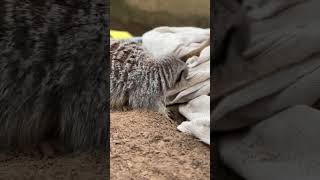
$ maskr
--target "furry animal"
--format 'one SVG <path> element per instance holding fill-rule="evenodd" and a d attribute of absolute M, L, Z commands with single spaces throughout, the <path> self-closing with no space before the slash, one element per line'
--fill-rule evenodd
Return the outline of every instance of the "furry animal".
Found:
<path fill-rule="evenodd" d="M 174 86 L 176 82 L 187 76 L 187 67 L 185 63 L 173 55 L 170 55 L 156 59 L 141 46 L 135 42 L 123 41 L 112 41 L 110 45 L 111 73 L 110 78 L 110 104 L 112 109 L 145 109 L 159 112 L 167 117 L 165 98 L 166 91 Z"/>
<path fill-rule="evenodd" d="M 109 85 L 108 70 L 108 35 L 107 26 L 108 0 L 65 0 L 61 1 L 55 0 L 1 0 L 0 5 L 0 128 L 0 144 L 2 148 L 10 147 L 19 148 L 28 145 L 36 145 L 52 137 L 56 137 L 71 151 L 107 145 L 108 105 L 107 101 Z"/>

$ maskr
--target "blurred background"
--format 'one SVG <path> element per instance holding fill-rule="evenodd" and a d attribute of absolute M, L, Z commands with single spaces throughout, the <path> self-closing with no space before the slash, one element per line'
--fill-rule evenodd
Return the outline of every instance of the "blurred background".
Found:
<path fill-rule="evenodd" d="M 192 26 L 204 28 L 210 28 L 210 0 L 111 0 L 111 7 L 110 28 L 114 30 L 128 31 L 135 36 L 141 36 L 145 32 L 159 26 Z"/>

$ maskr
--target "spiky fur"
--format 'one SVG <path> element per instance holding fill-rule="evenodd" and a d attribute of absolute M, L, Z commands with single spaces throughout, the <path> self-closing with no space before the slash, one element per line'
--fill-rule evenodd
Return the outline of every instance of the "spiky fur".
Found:
<path fill-rule="evenodd" d="M 112 41 L 110 45 L 111 73 L 110 78 L 111 83 L 110 86 L 110 100 L 111 108 L 120 110 L 127 109 L 145 109 L 159 112 L 167 116 L 165 97 L 166 91 L 174 86 L 184 72 L 185 75 L 187 71 L 186 64 L 174 55 L 170 55 L 159 58 L 155 58 L 137 43 L 128 41 Z"/>
<path fill-rule="evenodd" d="M 66 147 L 72 150 L 84 149 L 95 146 L 105 145 L 108 136 L 107 129 L 108 114 L 107 110 L 108 106 L 107 100 L 109 83 L 107 61 L 108 53 L 107 8 L 108 0 L 65 0 L 61 1 L 55 0 L 1 0 L 0 5 L 0 116 L 0 147 L 20 147 L 25 145 L 36 144 L 52 136 L 56 136 L 64 143 Z"/>

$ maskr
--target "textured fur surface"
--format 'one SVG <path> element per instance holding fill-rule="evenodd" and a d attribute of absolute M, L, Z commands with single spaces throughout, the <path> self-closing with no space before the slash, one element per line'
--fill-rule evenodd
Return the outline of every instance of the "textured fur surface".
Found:
<path fill-rule="evenodd" d="M 156 59 L 137 43 L 126 41 L 111 41 L 110 46 L 111 72 L 110 79 L 110 100 L 111 108 L 120 110 L 127 109 L 142 109 L 156 111 L 161 113 L 167 115 L 165 99 L 165 94 L 167 90 L 171 88 L 182 78 L 187 75 L 187 68 L 185 62 L 172 55 L 170 55 Z"/>
<path fill-rule="evenodd" d="M 107 0 L 9 0 L 1 0 L 0 5 L 0 128 L 0 147 L 20 147 L 25 145 L 36 144 L 50 137 L 58 137 L 71 151 L 95 146 L 105 145 L 107 138 L 108 103 L 107 105 L 109 84 L 107 60 L 108 56 L 108 41 L 107 18 L 108 4 Z"/>

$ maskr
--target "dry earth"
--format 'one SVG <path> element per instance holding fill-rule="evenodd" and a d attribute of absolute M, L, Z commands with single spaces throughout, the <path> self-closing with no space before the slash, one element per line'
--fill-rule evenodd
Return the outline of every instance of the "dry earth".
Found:
<path fill-rule="evenodd" d="M 176 123 L 165 118 L 158 114 L 150 112 L 115 112 L 111 113 L 111 145 L 111 180 L 128 180 L 132 179 L 143 180 L 186 180 L 190 179 L 195 180 L 208 180 L 210 171 L 210 154 L 209 147 L 190 136 L 183 134 L 176 130 Z M 98 180 L 107 179 L 106 162 L 105 154 L 101 151 L 76 153 L 56 156 L 51 158 L 45 158 L 35 152 L 24 153 L 12 152 L 0 152 L 0 180 Z"/>
<path fill-rule="evenodd" d="M 107 179 L 107 172 L 105 169 L 106 164 L 105 162 L 104 153 L 101 151 L 96 151 L 94 152 L 78 153 L 74 153 L 56 157 L 50 158 L 43 158 L 39 155 L 35 154 L 25 154 L 14 152 L 4 152 L 0 153 L 0 180 L 98 180 Z"/>
<path fill-rule="evenodd" d="M 209 180 L 210 168 L 210 151 L 208 146 L 200 142 L 193 137 L 184 134 L 176 130 L 176 123 L 165 118 L 158 114 L 150 112 L 115 112 L 111 113 L 111 180 L 130 180 L 128 179 L 147 180 Z"/>

